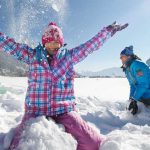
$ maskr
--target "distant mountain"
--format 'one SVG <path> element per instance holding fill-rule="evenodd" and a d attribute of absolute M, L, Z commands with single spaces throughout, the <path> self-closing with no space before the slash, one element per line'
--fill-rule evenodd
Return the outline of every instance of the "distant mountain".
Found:
<path fill-rule="evenodd" d="M 149 58 L 146 62 L 150 67 L 150 60 Z"/>
<path fill-rule="evenodd" d="M 4 51 L 0 52 L 0 75 L 7 76 L 25 76 L 27 75 L 28 67 L 27 65 L 16 60 L 11 56 L 10 56 L 4 52 L 2 52 Z M 76 73 L 76 77 L 123 77 L 125 76 L 121 68 L 117 68 L 118 67 L 114 68 L 110 68 L 102 70 L 97 72 L 87 71 L 81 71 Z"/>
<path fill-rule="evenodd" d="M 110 68 L 102 70 L 97 72 L 93 72 L 89 71 L 78 72 L 79 75 L 86 77 L 125 77 L 125 75 L 121 68 L 113 67 L 115 68 Z"/>
<path fill-rule="evenodd" d="M 2 50 L 0 53 L 0 75 L 7 76 L 26 76 L 28 68 L 27 65 L 16 60 L 11 56 L 10 56 L 4 52 Z"/>

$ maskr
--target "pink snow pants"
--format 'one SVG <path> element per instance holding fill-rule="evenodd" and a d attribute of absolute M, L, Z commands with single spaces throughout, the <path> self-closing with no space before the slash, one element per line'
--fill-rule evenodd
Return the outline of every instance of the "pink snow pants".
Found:
<path fill-rule="evenodd" d="M 84 121 L 77 112 L 73 111 L 71 112 L 53 117 L 51 117 L 56 123 L 64 125 L 65 129 L 66 132 L 71 134 L 77 141 L 78 145 L 77 146 L 77 150 L 99 150 L 102 139 L 99 134 Z M 16 128 L 16 132 L 11 144 L 9 150 L 13 150 L 17 147 L 19 143 L 20 137 L 22 133 L 25 128 L 26 121 L 27 121 L 31 118 L 35 118 L 35 116 L 30 114 L 25 113 L 25 114 L 20 125 Z"/>

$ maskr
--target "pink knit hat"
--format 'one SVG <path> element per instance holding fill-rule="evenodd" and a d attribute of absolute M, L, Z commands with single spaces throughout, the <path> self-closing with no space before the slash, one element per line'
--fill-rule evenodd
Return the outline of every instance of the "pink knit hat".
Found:
<path fill-rule="evenodd" d="M 53 22 L 51 22 L 45 30 L 42 36 L 42 44 L 44 45 L 49 42 L 54 41 L 55 41 L 59 42 L 62 47 L 64 45 L 64 41 L 63 34 L 60 28 Z"/>

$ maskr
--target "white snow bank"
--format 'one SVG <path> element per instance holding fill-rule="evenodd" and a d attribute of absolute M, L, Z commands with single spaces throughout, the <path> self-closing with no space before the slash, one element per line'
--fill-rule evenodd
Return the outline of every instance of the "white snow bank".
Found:
<path fill-rule="evenodd" d="M 106 140 L 103 144 L 101 148 L 101 150 L 148 150 L 150 149 L 150 145 L 149 141 L 150 137 L 150 107 L 146 107 L 141 103 L 139 103 L 139 113 L 135 116 L 131 115 L 131 113 L 126 110 L 126 102 L 115 102 L 106 101 L 104 102 L 99 99 L 95 97 L 82 98 L 78 97 L 79 101 L 79 110 L 82 110 L 80 114 L 81 114 L 82 118 L 88 122 L 95 124 L 96 127 L 100 130 L 103 135 L 105 135 Z M 85 109 L 86 106 L 86 111 Z"/>
<path fill-rule="evenodd" d="M 150 138 L 150 126 L 147 125 L 141 126 L 136 125 L 129 123 L 119 130 L 115 130 L 111 132 L 111 133 L 107 135 L 107 139 L 103 144 L 101 149 L 104 150 L 150 150 L 150 142 L 149 144 Z"/>
<path fill-rule="evenodd" d="M 76 142 L 70 134 L 65 133 L 63 127 L 61 126 L 56 125 L 52 120 L 49 121 L 47 120 L 43 117 L 39 117 L 35 119 L 31 119 L 28 123 L 28 127 L 27 125 L 26 129 L 23 134 L 18 148 L 19 148 L 22 150 L 28 150 L 32 149 L 41 150 L 61 150 L 62 148 L 65 150 L 70 150 L 70 148 L 73 150 L 77 149 L 76 148 Z"/>
<path fill-rule="evenodd" d="M 76 142 L 72 136 L 64 131 L 64 129 L 62 125 L 57 125 L 53 120 L 49 120 L 49 121 L 44 117 L 39 117 L 35 119 L 30 119 L 27 123 L 27 125 L 21 137 L 20 143 L 19 144 L 18 149 L 23 150 L 34 150 L 32 149 L 41 150 L 49 150 L 47 149 L 54 150 L 61 150 L 62 148 L 62 146 L 64 150 L 70 150 L 70 148 L 73 150 L 77 149 L 76 148 Z M 0 147 L 1 150 L 5 150 L 5 148 L 8 148 L 11 142 L 11 140 L 14 134 L 14 129 L 12 129 L 6 134 L 1 133 L 0 136 L 2 142 L 2 139 L 4 143 Z"/>
<path fill-rule="evenodd" d="M 149 141 L 150 137 L 150 108 L 146 107 L 142 104 L 139 104 L 140 112 L 136 116 L 132 116 L 126 109 L 129 89 L 126 79 L 75 79 L 75 92 L 77 96 L 77 107 L 83 119 L 92 125 L 96 127 L 106 139 L 101 148 L 101 150 L 150 150 L 150 145 Z M 3 142 L 0 145 L 0 150 L 3 150 L 3 146 L 8 146 L 11 140 L 13 134 L 13 130 L 20 122 L 23 115 L 24 100 L 26 92 L 27 83 L 27 79 L 25 78 L 0 77 L 0 142 Z M 55 124 L 52 120 L 48 121 L 43 117 L 38 117 L 38 118 L 30 120 L 22 136 L 19 147 L 23 150 L 29 150 L 33 149 L 42 150 L 76 150 L 76 141 L 72 138 L 70 134 L 65 133 L 63 127 Z M 12 128 L 11 132 L 8 131 Z"/>

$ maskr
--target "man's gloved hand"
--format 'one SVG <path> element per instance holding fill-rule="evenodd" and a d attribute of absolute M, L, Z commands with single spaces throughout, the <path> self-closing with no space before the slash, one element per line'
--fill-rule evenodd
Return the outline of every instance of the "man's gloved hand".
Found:
<path fill-rule="evenodd" d="M 120 25 L 116 23 L 116 20 L 114 23 L 106 27 L 107 30 L 111 32 L 111 36 L 112 36 L 118 31 L 120 31 L 126 28 L 129 24 L 127 23 L 123 25 Z"/>
<path fill-rule="evenodd" d="M 128 110 L 134 115 L 138 112 L 138 108 L 137 101 L 133 100 L 135 99 L 130 99 L 130 101 L 131 101 L 129 105 Z"/>

